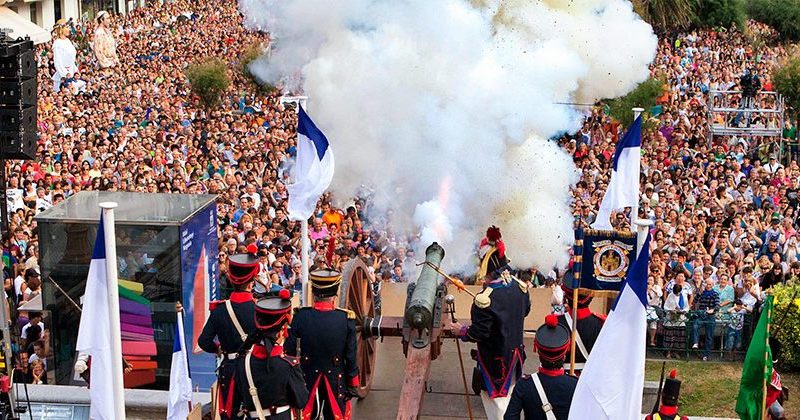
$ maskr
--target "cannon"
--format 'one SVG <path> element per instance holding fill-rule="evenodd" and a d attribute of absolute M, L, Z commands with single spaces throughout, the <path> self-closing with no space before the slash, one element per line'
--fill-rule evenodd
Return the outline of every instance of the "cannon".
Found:
<path fill-rule="evenodd" d="M 444 249 L 435 242 L 426 249 L 425 262 L 416 281 L 408 285 L 403 316 L 381 316 L 380 308 L 379 284 L 361 259 L 357 258 L 348 262 L 343 269 L 343 280 L 339 296 L 339 305 L 355 312 L 358 337 L 358 349 L 357 356 L 361 386 L 357 389 L 359 398 L 367 398 L 375 371 L 377 340 L 389 336 L 401 337 L 406 364 L 397 415 L 397 419 L 416 419 L 420 412 L 432 361 L 440 356 L 443 338 L 455 338 L 452 332 L 442 327 L 447 288 L 442 276 L 434 267 L 440 266 L 445 254 Z"/>

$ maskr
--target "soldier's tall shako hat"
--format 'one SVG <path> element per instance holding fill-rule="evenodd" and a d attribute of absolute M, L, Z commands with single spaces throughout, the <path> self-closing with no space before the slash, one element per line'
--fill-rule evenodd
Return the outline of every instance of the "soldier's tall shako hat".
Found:
<path fill-rule="evenodd" d="M 228 278 L 230 282 L 236 285 L 242 285 L 254 280 L 259 273 L 260 268 L 258 259 L 255 255 L 257 248 L 253 245 L 248 248 L 248 253 L 244 254 L 236 254 L 229 257 L 228 261 L 229 267 L 228 274 Z"/>
<path fill-rule="evenodd" d="M 564 297 L 566 302 L 570 308 L 572 307 L 573 295 L 574 291 L 572 287 L 574 280 L 574 275 L 572 271 L 567 271 L 563 277 L 561 287 L 564 292 Z M 588 307 L 591 302 L 593 297 L 590 291 L 582 289 L 578 289 L 578 307 L 581 308 Z"/>
<path fill-rule="evenodd" d="M 275 295 L 267 296 L 258 300 L 255 305 L 255 322 L 256 326 L 259 330 L 267 332 L 278 331 L 291 320 L 291 311 L 292 307 L 291 298 L 291 293 L 288 289 L 283 289 Z"/>
<path fill-rule="evenodd" d="M 322 298 L 331 297 L 337 295 L 342 279 L 341 273 L 332 269 L 320 269 L 309 273 L 309 279 L 311 283 L 314 296 Z"/>
<path fill-rule="evenodd" d="M 669 407 L 677 407 L 680 393 L 681 381 L 677 377 L 677 370 L 673 368 L 670 372 L 664 383 L 661 400 L 661 405 Z"/>
<path fill-rule="evenodd" d="M 538 328 L 535 338 L 534 346 L 538 353 L 540 360 L 542 360 L 554 363 L 562 362 L 570 346 L 570 331 L 563 325 L 558 322 L 558 317 L 553 314 L 545 316 L 545 324 Z"/>

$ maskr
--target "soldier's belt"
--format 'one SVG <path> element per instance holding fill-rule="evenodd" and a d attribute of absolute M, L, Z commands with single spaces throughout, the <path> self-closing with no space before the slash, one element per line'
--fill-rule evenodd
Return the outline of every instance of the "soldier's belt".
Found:
<path fill-rule="evenodd" d="M 270 409 L 271 408 L 263 408 L 262 413 L 266 416 L 271 416 L 279 414 L 287 411 L 291 409 L 290 405 L 282 406 Z M 258 411 L 251 411 L 247 414 L 253 418 L 258 418 Z"/>

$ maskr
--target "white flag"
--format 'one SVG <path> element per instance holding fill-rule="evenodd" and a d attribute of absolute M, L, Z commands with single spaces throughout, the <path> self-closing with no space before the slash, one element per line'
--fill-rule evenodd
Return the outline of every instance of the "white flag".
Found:
<path fill-rule="evenodd" d="M 192 401 L 192 395 L 191 380 L 189 374 L 186 346 L 184 334 L 183 317 L 181 312 L 178 312 L 171 365 L 170 376 L 169 399 L 167 410 L 167 420 L 185 420 L 189 414 Z"/>
<path fill-rule="evenodd" d="M 298 120 L 298 139 L 296 160 L 293 171 L 294 183 L 287 186 L 288 196 L 288 211 L 290 219 L 298 221 L 306 220 L 312 216 L 319 198 L 329 186 L 332 180 L 334 172 L 334 157 L 328 141 L 324 134 L 318 129 L 302 107 L 299 107 Z"/>
<path fill-rule="evenodd" d="M 101 215 L 88 275 L 85 292 L 76 348 L 78 352 L 85 353 L 90 356 L 90 399 L 91 403 L 90 418 L 98 420 L 115 420 L 115 406 L 113 388 L 113 374 L 110 312 L 108 304 L 108 281 L 106 271 L 106 262 L 104 228 L 104 223 Z"/>
<path fill-rule="evenodd" d="M 612 162 L 612 174 L 592 228 L 600 230 L 611 230 L 610 217 L 613 210 L 621 210 L 627 207 L 635 207 L 639 199 L 639 182 L 641 162 L 641 139 L 642 117 L 640 116 L 634 122 L 623 137 L 617 144 Z M 639 215 L 632 215 L 634 219 Z"/>
<path fill-rule="evenodd" d="M 594 345 L 579 379 L 573 397 L 569 414 L 569 420 L 617 420 L 640 419 L 642 407 L 642 393 L 644 378 L 647 322 L 646 317 L 647 298 L 646 294 L 649 257 L 649 234 L 638 257 L 630 268 L 620 293 Z"/>

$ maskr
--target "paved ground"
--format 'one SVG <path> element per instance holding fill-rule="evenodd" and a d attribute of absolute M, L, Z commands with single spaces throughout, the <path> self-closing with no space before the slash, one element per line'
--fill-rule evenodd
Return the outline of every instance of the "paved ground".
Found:
<path fill-rule="evenodd" d="M 363 400 L 353 404 L 354 419 L 365 420 L 374 420 L 393 419 L 396 415 L 405 364 L 400 337 L 388 337 L 378 346 L 377 365 L 377 373 L 370 394 Z M 451 420 L 468 418 L 466 404 L 463 394 L 463 387 L 455 341 L 450 339 L 443 344 L 442 354 L 432 362 L 430 378 L 428 383 L 429 391 L 424 398 L 421 419 L 430 420 Z M 471 384 L 471 374 L 474 363 L 469 356 L 470 344 L 461 343 L 468 384 Z M 474 419 L 486 419 L 479 397 L 473 395 L 471 399 Z M 539 363 L 534 354 L 525 364 L 525 371 L 529 372 Z M 532 348 L 532 339 L 526 339 L 526 347 Z"/>

